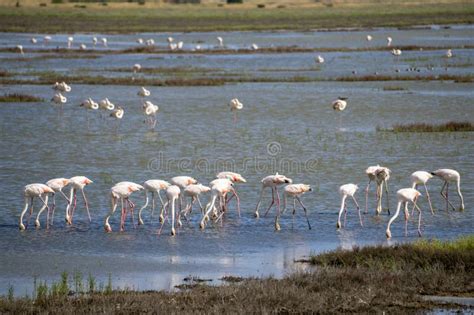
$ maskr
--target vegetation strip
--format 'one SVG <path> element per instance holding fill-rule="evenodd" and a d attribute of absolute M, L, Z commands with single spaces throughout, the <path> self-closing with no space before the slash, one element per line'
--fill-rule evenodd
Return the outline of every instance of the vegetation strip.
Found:
<path fill-rule="evenodd" d="M 338 250 L 311 257 L 304 261 L 318 267 L 303 273 L 294 273 L 282 279 L 241 279 L 237 277 L 227 277 L 237 282 L 219 286 L 196 283 L 182 285 L 180 292 L 151 291 L 139 292 L 128 290 L 113 290 L 110 274 L 107 285 L 99 284 L 90 274 L 87 283 L 83 283 L 81 274 L 75 273 L 72 282 L 64 272 L 60 281 L 48 287 L 45 282 L 35 280 L 35 294 L 31 297 L 14 298 L 14 287 L 10 287 L 9 295 L 0 298 L 0 313 L 117 313 L 165 312 L 170 313 L 274 313 L 278 312 L 293 313 L 383 312 L 400 313 L 437 309 L 462 309 L 460 305 L 422 298 L 427 295 L 474 297 L 474 236 L 467 236 L 454 241 L 422 241 L 392 246 L 372 246 L 347 250 Z"/>
<path fill-rule="evenodd" d="M 43 102 L 44 100 L 42 98 L 30 95 L 24 94 L 14 93 L 10 93 L 12 94 L 4 94 L 2 97 L 0 94 L 0 102 L 7 102 L 11 103 L 16 102 Z"/>
<path fill-rule="evenodd" d="M 377 131 L 400 132 L 470 132 L 474 131 L 474 124 L 467 121 L 465 122 L 460 122 L 450 121 L 450 122 L 439 124 L 418 123 L 408 124 L 399 124 L 395 125 L 390 129 L 384 129 L 377 126 Z"/>
<path fill-rule="evenodd" d="M 474 23 L 474 4 L 467 1 L 433 2 L 428 5 L 423 3 L 401 2 L 394 5 L 388 1 L 358 4 L 352 1 L 328 5 L 324 3 L 315 3 L 309 6 L 293 7 L 282 4 L 271 8 L 246 5 L 225 5 L 221 7 L 208 5 L 195 5 L 190 9 L 189 5 L 168 5 L 160 6 L 141 2 L 143 6 L 135 3 L 125 4 L 117 4 L 110 2 L 105 6 L 100 3 L 88 3 L 75 8 L 72 4 L 49 4 L 39 7 L 31 5 L 19 6 L 0 6 L 0 29 L 5 32 L 63 33 L 78 32 L 125 33 L 146 32 L 193 31 L 238 31 L 261 30 L 295 30 L 348 28 L 393 27 L 401 27 L 417 25 Z"/>

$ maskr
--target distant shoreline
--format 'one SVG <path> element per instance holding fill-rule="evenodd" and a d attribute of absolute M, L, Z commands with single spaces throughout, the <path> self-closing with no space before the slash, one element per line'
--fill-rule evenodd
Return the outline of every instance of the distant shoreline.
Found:
<path fill-rule="evenodd" d="M 158 5 L 148 4 L 141 6 L 137 4 L 110 3 L 103 7 L 100 3 L 74 3 L 56 4 L 46 3 L 45 7 L 29 4 L 20 7 L 0 5 L 0 31 L 5 32 L 34 33 L 108 33 L 113 34 L 149 32 L 207 32 L 230 31 L 321 31 L 358 30 L 381 27 L 402 28 L 426 27 L 433 25 L 474 24 L 474 3 L 454 1 L 450 3 L 445 2 L 425 4 L 402 3 L 395 5 L 387 3 L 377 4 L 338 4 L 330 7 L 317 3 L 307 7 L 281 7 L 259 9 L 247 6 L 226 6 L 222 7 L 205 5 Z"/>

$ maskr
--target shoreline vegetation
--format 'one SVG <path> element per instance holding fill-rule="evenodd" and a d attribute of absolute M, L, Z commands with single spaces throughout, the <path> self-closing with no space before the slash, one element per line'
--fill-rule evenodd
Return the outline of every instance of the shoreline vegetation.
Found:
<path fill-rule="evenodd" d="M 474 83 L 474 75 L 384 75 L 346 76 L 331 78 L 323 78 L 303 76 L 273 77 L 266 77 L 228 74 L 224 76 L 192 76 L 186 77 L 186 73 L 182 72 L 183 77 L 161 78 L 148 77 L 150 78 L 128 76 L 118 77 L 108 77 L 100 75 L 64 75 L 57 73 L 51 73 L 39 74 L 37 78 L 21 79 L 12 77 L 12 73 L 0 78 L 0 84 L 9 85 L 20 85 L 24 84 L 35 85 L 48 85 L 63 81 L 72 84 L 97 85 L 147 86 L 220 86 L 228 84 L 251 83 L 300 83 L 323 82 L 364 82 L 417 81 L 452 81 L 456 83 Z M 27 72 L 26 74 L 19 74 L 28 76 Z M 189 74 L 193 74 L 192 70 Z"/>
<path fill-rule="evenodd" d="M 460 305 L 452 302 L 444 303 L 438 299 L 428 299 L 432 296 L 474 298 L 474 234 L 451 241 L 424 240 L 405 244 L 369 246 L 350 250 L 336 250 L 312 256 L 298 262 L 310 267 L 308 271 L 293 273 L 281 279 L 267 278 L 244 278 L 229 276 L 220 279 L 226 284 L 211 286 L 212 280 L 191 276 L 184 279 L 177 292 L 155 291 L 133 291 L 129 289 L 113 289 L 111 274 L 107 284 L 100 284 L 90 275 L 84 283 L 81 274 L 77 272 L 70 277 L 64 272 L 59 282 L 50 284 L 35 278 L 33 296 L 15 297 L 13 285 L 9 290 L 8 295 L 0 297 L 0 313 L 43 313 L 47 312 L 62 313 L 136 313 L 147 312 L 188 313 L 192 312 L 219 313 L 268 313 L 283 312 L 287 313 L 318 312 L 330 313 L 343 312 L 416 312 L 432 310 L 473 310 L 472 306 Z"/>
<path fill-rule="evenodd" d="M 398 124 L 389 129 L 385 129 L 377 127 L 376 131 L 387 132 L 474 132 L 474 124 L 467 121 L 461 122 L 450 121 L 450 122 L 439 124 L 416 123 L 410 124 Z"/>
<path fill-rule="evenodd" d="M 11 103 L 16 102 L 44 102 L 44 99 L 42 98 L 30 95 L 17 93 L 11 93 L 7 94 L 5 93 L 4 95 L 0 95 L 0 103 L 3 102 L 7 102 Z"/>
<path fill-rule="evenodd" d="M 124 33 L 151 32 L 242 31 L 331 29 L 344 28 L 400 27 L 423 25 L 474 24 L 474 3 L 460 0 L 442 1 L 430 1 L 429 5 L 422 1 L 399 1 L 395 2 L 386 0 L 357 2 L 352 0 L 344 1 L 284 1 L 280 2 L 260 1 L 246 1 L 241 5 L 218 4 L 214 3 L 195 5 L 186 4 L 178 5 L 159 3 L 152 1 L 140 1 L 133 3 L 120 3 L 103 1 L 99 3 L 83 2 L 73 2 L 69 3 L 64 0 L 58 0 L 53 2 L 25 0 L 21 1 L 5 1 L 0 7 L 0 28 L 3 32 L 64 33 L 81 32 Z"/>

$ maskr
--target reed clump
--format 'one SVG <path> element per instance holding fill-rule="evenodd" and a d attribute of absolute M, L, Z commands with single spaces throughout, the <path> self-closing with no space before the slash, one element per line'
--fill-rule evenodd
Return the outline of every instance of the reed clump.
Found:
<path fill-rule="evenodd" d="M 418 123 L 408 124 L 399 124 L 395 125 L 390 129 L 384 129 L 377 126 L 377 131 L 405 132 L 470 132 L 474 131 L 474 125 L 468 121 L 460 122 L 450 121 L 450 122 L 439 124 Z"/>
<path fill-rule="evenodd" d="M 10 93 L 8 94 L 4 94 L 2 97 L 0 94 L 0 102 L 7 102 L 11 103 L 16 102 L 42 102 L 45 100 L 41 98 L 36 96 L 18 93 Z"/>

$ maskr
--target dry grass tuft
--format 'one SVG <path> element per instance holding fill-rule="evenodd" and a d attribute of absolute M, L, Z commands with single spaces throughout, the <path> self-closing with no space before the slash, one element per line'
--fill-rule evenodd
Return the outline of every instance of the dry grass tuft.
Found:
<path fill-rule="evenodd" d="M 400 124 L 394 125 L 392 129 L 385 129 L 377 127 L 377 131 L 382 131 L 405 132 L 470 132 L 474 131 L 474 125 L 469 122 L 456 122 L 452 121 L 447 123 L 439 124 L 434 124 L 420 123 L 408 124 L 404 125 Z"/>

